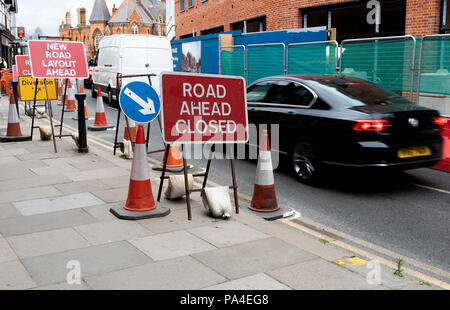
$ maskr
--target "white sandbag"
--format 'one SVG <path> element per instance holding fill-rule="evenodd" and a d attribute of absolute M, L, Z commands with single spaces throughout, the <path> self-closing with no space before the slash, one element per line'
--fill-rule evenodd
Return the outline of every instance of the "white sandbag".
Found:
<path fill-rule="evenodd" d="M 185 180 L 184 175 L 170 175 L 169 178 L 168 186 L 165 192 L 165 197 L 170 200 L 175 199 L 182 198 L 185 194 Z M 192 175 L 188 175 L 188 188 L 192 190 L 194 183 L 194 179 Z"/>
<path fill-rule="evenodd" d="M 49 126 L 40 126 L 39 128 L 41 140 L 46 141 L 51 139 L 52 135 L 51 127 Z"/>
<path fill-rule="evenodd" d="M 125 158 L 130 159 L 133 157 L 133 152 L 132 145 L 131 141 L 124 139 L 122 144 L 123 148 L 121 148 L 121 150 Z"/>
<path fill-rule="evenodd" d="M 216 218 L 222 218 L 227 219 L 231 217 L 232 207 L 231 200 L 229 194 L 229 188 L 224 186 L 225 187 L 210 187 L 203 189 L 202 194 L 202 198 L 204 207 L 209 210 L 212 216 Z"/>

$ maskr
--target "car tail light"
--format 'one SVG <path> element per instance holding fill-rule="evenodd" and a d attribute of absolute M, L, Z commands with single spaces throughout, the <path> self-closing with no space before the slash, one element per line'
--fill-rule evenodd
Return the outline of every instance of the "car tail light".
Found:
<path fill-rule="evenodd" d="M 433 122 L 438 125 L 442 127 L 447 123 L 448 119 L 444 117 L 433 117 Z"/>
<path fill-rule="evenodd" d="M 117 87 L 120 88 L 122 87 L 122 75 L 121 73 L 117 73 Z"/>
<path fill-rule="evenodd" d="M 356 120 L 356 124 L 353 126 L 353 130 L 358 131 L 382 131 L 387 129 L 391 127 L 391 125 L 389 121 L 385 120 Z"/>

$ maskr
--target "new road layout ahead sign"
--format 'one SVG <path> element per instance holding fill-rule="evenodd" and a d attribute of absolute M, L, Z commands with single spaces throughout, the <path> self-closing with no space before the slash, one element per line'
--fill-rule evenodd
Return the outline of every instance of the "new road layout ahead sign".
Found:
<path fill-rule="evenodd" d="M 163 139 L 165 143 L 202 143 L 206 142 L 217 143 L 242 143 L 248 141 L 248 126 L 245 81 L 242 77 L 216 75 L 177 73 L 168 72 L 162 74 L 162 97 L 163 107 L 162 111 Z"/>
<path fill-rule="evenodd" d="M 161 107 L 159 96 L 151 86 L 143 82 L 137 81 L 126 84 L 121 91 L 119 97 L 119 103 L 122 110 L 125 115 L 132 120 L 138 123 L 147 123 L 153 121 L 159 114 Z"/>
<path fill-rule="evenodd" d="M 89 77 L 84 45 L 82 42 L 50 41 L 44 41 L 30 40 L 28 42 L 31 66 L 32 76 L 35 78 L 87 78 Z"/>

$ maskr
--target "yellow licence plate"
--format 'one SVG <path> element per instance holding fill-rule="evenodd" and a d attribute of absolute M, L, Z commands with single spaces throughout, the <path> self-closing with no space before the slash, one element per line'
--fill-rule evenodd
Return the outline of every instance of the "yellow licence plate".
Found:
<path fill-rule="evenodd" d="M 399 149 L 397 152 L 398 157 L 401 158 L 406 158 L 423 156 L 427 156 L 431 155 L 431 151 L 429 147 L 425 146 L 420 146 L 422 147 L 414 147 Z"/>

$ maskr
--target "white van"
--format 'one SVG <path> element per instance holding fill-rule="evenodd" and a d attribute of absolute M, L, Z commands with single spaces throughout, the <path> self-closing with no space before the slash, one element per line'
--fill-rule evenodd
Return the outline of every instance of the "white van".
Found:
<path fill-rule="evenodd" d="M 108 98 L 109 103 L 112 104 L 113 100 L 118 100 L 121 84 L 123 85 L 133 81 L 142 81 L 148 83 L 148 77 L 122 78 L 122 76 L 130 75 L 149 74 L 153 73 L 157 75 L 151 78 L 152 85 L 159 95 L 160 89 L 160 73 L 163 71 L 173 71 L 173 61 L 170 42 L 166 37 L 155 36 L 151 35 L 131 35 L 123 34 L 119 35 L 104 36 L 100 41 L 92 73 L 93 84 L 91 90 L 92 97 L 97 97 L 97 89 L 100 88 L 103 96 Z"/>

